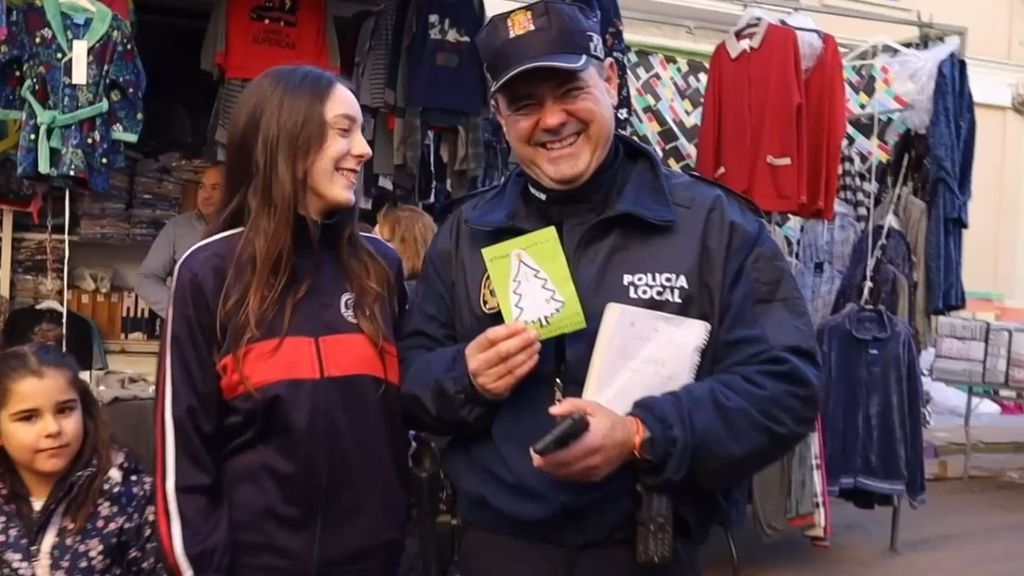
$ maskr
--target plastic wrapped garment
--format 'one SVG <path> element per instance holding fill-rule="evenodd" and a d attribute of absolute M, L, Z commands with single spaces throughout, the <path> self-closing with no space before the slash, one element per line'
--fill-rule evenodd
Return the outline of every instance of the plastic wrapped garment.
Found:
<path fill-rule="evenodd" d="M 926 133 L 932 116 L 934 93 L 939 64 L 952 54 L 960 49 L 960 37 L 953 36 L 941 44 L 924 50 L 913 50 L 908 53 L 902 53 L 884 59 L 884 64 L 890 68 L 897 87 L 897 92 L 907 100 L 909 105 L 902 115 L 902 119 L 908 127 L 918 133 Z"/>

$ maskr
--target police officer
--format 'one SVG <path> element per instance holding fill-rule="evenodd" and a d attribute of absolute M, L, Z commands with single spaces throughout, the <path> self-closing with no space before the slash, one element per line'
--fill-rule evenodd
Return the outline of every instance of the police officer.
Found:
<path fill-rule="evenodd" d="M 412 426 L 449 437 L 443 465 L 455 488 L 459 516 L 465 527 L 459 567 L 463 576 L 698 574 L 696 549 L 722 514 L 728 490 L 786 453 L 812 429 L 817 411 L 819 366 L 814 335 L 805 304 L 783 256 L 754 207 L 715 184 L 665 169 L 652 149 L 613 133 L 618 77 L 613 60 L 604 58 L 597 16 L 578 4 L 546 0 L 491 18 L 476 38 L 493 97 L 493 109 L 521 166 L 502 182 L 469 198 L 448 218 L 427 254 L 415 301 L 407 315 L 400 344 L 405 410 Z M 604 306 L 611 301 L 705 320 L 713 326 L 696 381 L 671 393 L 639 400 L 626 417 L 580 397 Z M 587 329 L 540 343 L 532 329 L 502 322 L 480 249 L 550 225 L 556 226 L 586 315 Z M 674 557 L 670 565 L 642 566 L 635 561 L 637 479 L 670 495 L 674 516 Z M 590 430 L 568 447 L 541 459 L 529 447 L 572 411 L 585 412 Z"/>

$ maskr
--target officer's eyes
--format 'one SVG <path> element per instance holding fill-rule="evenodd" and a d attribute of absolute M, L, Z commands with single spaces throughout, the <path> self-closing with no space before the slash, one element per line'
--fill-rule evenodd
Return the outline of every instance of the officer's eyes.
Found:
<path fill-rule="evenodd" d="M 570 99 L 578 97 L 584 91 L 584 87 L 580 85 L 576 85 L 569 88 L 565 90 L 562 94 L 562 99 Z"/>
<path fill-rule="evenodd" d="M 513 113 L 522 114 L 536 109 L 538 105 L 536 101 L 523 101 L 515 103 L 510 107 Z"/>

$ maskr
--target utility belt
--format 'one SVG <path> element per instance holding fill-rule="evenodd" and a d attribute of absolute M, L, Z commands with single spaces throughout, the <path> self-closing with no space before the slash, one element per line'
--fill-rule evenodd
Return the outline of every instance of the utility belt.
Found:
<path fill-rule="evenodd" d="M 441 471 L 439 451 L 431 438 L 422 434 L 414 434 L 415 445 L 412 455 L 412 471 L 415 483 L 413 495 L 417 536 L 419 540 L 420 558 L 424 576 L 447 576 L 452 566 L 457 565 L 460 545 L 465 526 L 458 517 L 455 508 L 456 493 L 450 483 Z M 642 565 L 663 565 L 673 562 L 674 535 L 672 498 L 667 494 L 653 490 L 642 482 L 637 483 L 637 505 L 633 535 L 636 563 Z"/>

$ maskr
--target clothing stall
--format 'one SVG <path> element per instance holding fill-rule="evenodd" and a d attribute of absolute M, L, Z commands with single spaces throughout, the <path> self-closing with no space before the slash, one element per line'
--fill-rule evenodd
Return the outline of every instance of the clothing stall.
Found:
<path fill-rule="evenodd" d="M 166 220 L 193 207 L 196 183 L 206 165 L 222 159 L 232 114 L 244 87 L 258 74 L 276 64 L 303 63 L 330 70 L 351 84 L 364 110 L 364 133 L 375 153 L 360 182 L 360 201 L 368 216 L 390 202 L 419 204 L 439 220 L 468 192 L 500 181 L 515 164 L 500 127 L 491 115 L 484 76 L 473 38 L 485 21 L 484 0 L 136 0 L 7 0 L 0 52 L 0 202 L 3 208 L 0 262 L 4 346 L 35 340 L 60 341 L 97 374 L 93 381 L 128 442 L 145 436 L 150 406 L 117 404 L 150 399 L 161 324 L 131 289 L 134 269 Z M 967 41 L 962 27 L 814 6 L 793 13 L 786 3 L 757 2 L 729 23 L 706 23 L 722 39 L 709 56 L 666 54 L 644 47 L 628 48 L 618 0 L 574 0 L 599 8 L 606 52 L 619 63 L 618 129 L 659 150 L 667 165 L 725 185 L 757 206 L 789 261 L 816 324 L 824 367 L 822 411 L 814 434 L 738 492 L 740 514 L 722 521 L 731 530 L 752 503 L 756 526 L 766 537 L 791 530 L 805 534 L 814 546 L 829 546 L 831 497 L 866 508 L 893 507 L 891 549 L 898 549 L 901 504 L 923 505 L 925 498 L 922 434 L 924 407 L 918 353 L 934 343 L 933 318 L 964 307 L 962 236 L 967 225 L 974 140 L 973 104 L 963 55 Z M 816 25 L 814 13 L 908 25 L 919 30 L 912 38 L 882 38 L 851 46 Z M 26 41 L 41 26 L 52 43 Z"/>
<path fill-rule="evenodd" d="M 485 79 L 472 39 L 484 22 L 483 3 L 434 0 L 312 0 L 302 3 L 255 0 L 11 0 L 2 4 L 6 25 L 0 32 L 0 202 L 2 209 L 0 272 L 3 346 L 43 341 L 64 345 L 87 373 L 114 423 L 115 436 L 151 459 L 152 403 L 162 321 L 133 290 L 135 272 L 158 233 L 171 217 L 194 210 L 197 185 L 206 166 L 222 159 L 231 114 L 246 83 L 264 70 L 278 64 L 310 64 L 332 72 L 352 85 L 364 108 L 366 136 L 375 148 L 374 164 L 364 171 L 360 200 L 367 209 L 375 203 L 412 202 L 435 208 L 485 182 L 486 166 L 498 167 L 497 157 L 485 158 L 483 142 L 494 139 L 494 127 L 483 126 L 488 110 Z M 45 45 L 31 38 L 53 40 Z"/>
<path fill-rule="evenodd" d="M 791 454 L 752 479 L 749 497 L 756 526 L 767 538 L 788 530 L 800 530 L 817 546 L 829 546 L 831 497 L 865 508 L 893 507 L 890 547 L 898 550 L 901 506 L 905 500 L 913 509 L 925 503 L 923 447 L 924 405 L 918 354 L 933 342 L 932 317 L 963 309 L 962 234 L 967 225 L 974 137 L 974 111 L 963 54 L 966 38 L 962 27 L 878 16 L 877 20 L 917 27 L 914 38 L 876 38 L 864 44 L 842 44 L 815 24 L 812 13 L 851 17 L 845 10 L 814 7 L 794 12 L 781 3 L 757 2 L 727 27 L 708 25 L 724 34 L 710 56 L 661 54 L 649 49 L 631 49 L 627 57 L 634 108 L 631 134 L 659 150 L 668 165 L 723 184 L 756 204 L 791 265 L 817 328 L 823 363 L 823 404 L 818 429 Z"/>

